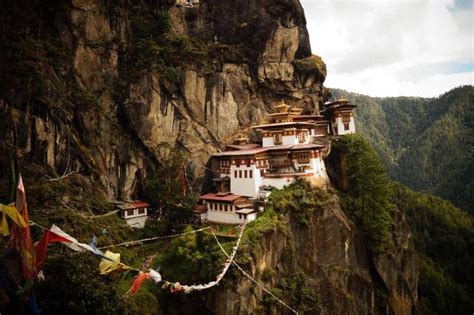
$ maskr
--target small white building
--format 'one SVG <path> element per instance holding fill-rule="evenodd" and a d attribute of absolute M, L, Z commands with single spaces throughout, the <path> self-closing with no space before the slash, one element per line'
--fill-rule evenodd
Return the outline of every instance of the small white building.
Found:
<path fill-rule="evenodd" d="M 131 202 L 126 202 L 117 204 L 117 208 L 120 209 L 121 216 L 126 222 L 130 226 L 136 228 L 144 228 L 145 224 L 148 214 L 148 209 L 150 205 L 148 203 L 140 201 L 135 201 Z"/>
<path fill-rule="evenodd" d="M 239 224 L 255 220 L 256 216 L 256 212 L 253 205 L 247 197 L 233 194 L 231 193 L 209 193 L 200 197 L 207 209 L 207 220 L 211 222 L 229 224 Z"/>
<path fill-rule="evenodd" d="M 325 103 L 323 112 L 326 112 L 331 119 L 331 133 L 338 136 L 343 135 L 352 134 L 356 132 L 354 119 L 352 110 L 357 106 L 352 104 L 347 100 L 345 99 L 341 99 L 339 100 Z"/>

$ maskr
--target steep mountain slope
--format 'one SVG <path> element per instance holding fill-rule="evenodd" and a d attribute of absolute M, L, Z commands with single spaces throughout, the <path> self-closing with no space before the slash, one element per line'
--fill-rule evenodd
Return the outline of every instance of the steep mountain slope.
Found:
<path fill-rule="evenodd" d="M 400 184 L 396 184 L 393 199 L 395 204 L 403 211 L 412 230 L 415 246 L 420 255 L 419 304 L 421 313 L 428 314 L 468 314 L 474 312 L 474 247 L 474 218 L 460 209 L 456 208 L 449 202 L 438 197 L 412 191 Z"/>
<path fill-rule="evenodd" d="M 335 89 L 331 89 L 333 97 L 345 97 L 359 105 L 356 113 L 358 131 L 367 138 L 382 157 L 385 165 L 391 176 L 395 179 L 419 191 L 429 192 L 452 201 L 456 205 L 467 211 L 473 212 L 472 206 L 474 202 L 474 180 L 472 176 L 474 169 L 474 86 L 464 86 L 452 90 L 436 98 L 395 97 L 387 98 L 376 98 Z"/>

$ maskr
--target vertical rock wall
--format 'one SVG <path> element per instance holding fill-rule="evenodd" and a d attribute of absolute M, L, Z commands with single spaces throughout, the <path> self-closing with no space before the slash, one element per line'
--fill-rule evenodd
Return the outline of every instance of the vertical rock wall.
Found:
<path fill-rule="evenodd" d="M 406 223 L 401 213 L 397 213 L 396 233 L 397 237 L 396 252 L 384 254 L 373 260 L 367 253 L 366 248 L 356 226 L 341 209 L 338 199 L 332 196 L 330 202 L 322 209 L 315 212 L 307 226 L 303 226 L 289 216 L 284 220 L 289 222 L 286 230 L 267 233 L 252 249 L 252 254 L 242 260 L 249 262 L 245 266 L 245 270 L 251 270 L 251 275 L 267 288 L 278 288 L 293 275 L 300 273 L 304 280 L 305 289 L 314 291 L 316 300 L 311 302 L 311 308 L 303 314 L 394 314 L 401 315 L 416 313 L 416 293 L 418 273 L 417 261 L 411 234 L 406 228 Z M 290 310 L 280 304 L 234 268 L 235 278 L 224 282 L 224 287 L 207 295 L 206 301 L 210 309 L 215 310 L 215 314 L 293 314 Z M 292 291 L 274 291 L 281 298 L 291 304 Z M 301 304 L 292 306 L 301 309 Z M 301 290 L 301 286 L 294 289 Z"/>
<path fill-rule="evenodd" d="M 11 28 L 28 29 L 31 46 L 31 63 L 49 87 L 40 86 L 37 91 L 31 92 L 23 85 L 9 82 L 8 76 L 3 77 L 4 88 L 0 94 L 0 98 L 4 104 L 2 119 L 9 120 L 7 129 L 16 124 L 19 141 L 17 145 L 22 156 L 47 165 L 59 174 L 66 170 L 93 176 L 111 197 L 127 198 L 133 196 L 137 185 L 146 175 L 146 168 L 157 166 L 162 157 L 161 144 L 166 143 L 186 151 L 200 175 L 209 156 L 219 149 L 219 144 L 253 124 L 258 123 L 277 101 L 284 99 L 289 103 L 314 110 L 324 98 L 323 75 L 303 86 L 292 64 L 295 59 L 309 56 L 311 52 L 302 9 L 298 0 L 254 1 L 205 0 L 196 8 L 175 7 L 170 1 L 156 1 L 147 3 L 147 10 L 159 10 L 167 12 L 171 22 L 170 34 L 210 45 L 223 45 L 229 48 L 222 58 L 216 59 L 212 56 L 205 56 L 205 62 L 214 65 L 211 72 L 185 59 L 177 69 L 178 81 L 172 89 L 167 86 L 162 73 L 152 64 L 133 79 L 126 75 L 129 66 L 127 50 L 134 35 L 131 26 L 132 4 L 99 0 L 72 0 L 68 2 L 54 2 L 42 5 L 40 1 L 31 6 L 30 18 L 14 22 Z M 55 45 L 64 49 L 64 61 L 41 58 L 53 39 Z M 27 1 L 19 1 L 16 5 L 19 11 L 28 6 Z"/>

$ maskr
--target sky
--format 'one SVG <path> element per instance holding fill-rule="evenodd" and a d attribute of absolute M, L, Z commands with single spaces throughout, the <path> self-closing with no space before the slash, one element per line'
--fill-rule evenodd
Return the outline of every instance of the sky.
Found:
<path fill-rule="evenodd" d="M 328 74 L 324 86 L 343 89 L 372 96 L 408 96 L 435 97 L 457 86 L 468 84 L 474 85 L 474 0 L 300 0 L 305 12 L 313 54 L 320 55 L 327 64 Z"/>

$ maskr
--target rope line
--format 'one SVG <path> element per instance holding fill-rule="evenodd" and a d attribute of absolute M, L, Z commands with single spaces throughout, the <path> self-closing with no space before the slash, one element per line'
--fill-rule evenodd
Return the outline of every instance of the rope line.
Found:
<path fill-rule="evenodd" d="M 105 249 L 113 247 L 125 246 L 129 246 L 159 239 L 163 239 L 177 237 L 185 235 L 192 234 L 203 231 L 209 229 L 210 229 L 210 227 L 206 227 L 200 229 L 187 232 L 180 233 L 169 235 L 163 236 L 159 236 L 148 238 L 137 240 L 125 242 L 117 244 L 109 245 L 101 247 L 98 248 L 100 249 Z"/>
<path fill-rule="evenodd" d="M 248 278 L 252 281 L 264 291 L 270 295 L 281 304 L 296 314 L 299 314 L 296 310 L 292 308 L 287 304 L 276 296 L 257 281 L 251 276 L 239 265 L 233 260 L 232 259 L 232 264 L 233 264 Z M 212 234 L 214 237 L 218 245 L 224 254 L 229 258 L 231 257 L 229 255 L 222 246 L 217 237 L 211 229 Z"/>
<path fill-rule="evenodd" d="M 121 210 L 114 210 L 110 212 L 104 214 L 94 215 L 87 215 L 80 212 L 79 210 L 75 209 L 68 205 L 63 202 L 60 202 L 63 206 L 70 210 L 71 210 L 72 213 L 83 218 L 88 219 L 92 219 L 104 217 L 109 216 L 113 214 L 117 213 Z"/>
<path fill-rule="evenodd" d="M 176 285 L 187 294 L 195 290 L 202 290 L 210 288 L 218 284 L 226 273 L 231 264 L 235 265 L 242 273 L 264 291 L 274 298 L 274 299 L 297 315 L 299 313 L 272 293 L 250 275 L 241 267 L 234 260 L 237 251 L 246 225 L 242 225 L 239 237 L 234 247 L 231 255 L 228 254 L 219 241 L 216 235 L 211 227 L 207 227 L 196 230 L 164 236 L 160 236 L 138 240 L 100 247 L 98 249 L 103 249 L 113 247 L 130 245 L 155 240 L 175 237 L 192 234 L 210 229 L 213 236 L 221 250 L 228 259 L 222 272 L 218 275 L 216 280 L 204 285 L 180 285 L 179 283 L 171 284 L 174 286 Z M 147 268 L 152 259 L 157 255 L 155 254 L 150 256 L 146 259 L 142 268 Z M 45 230 L 49 230 L 47 228 L 31 220 L 29 220 L 30 225 L 35 225 Z M 139 272 L 139 269 L 125 265 L 130 269 Z"/>

